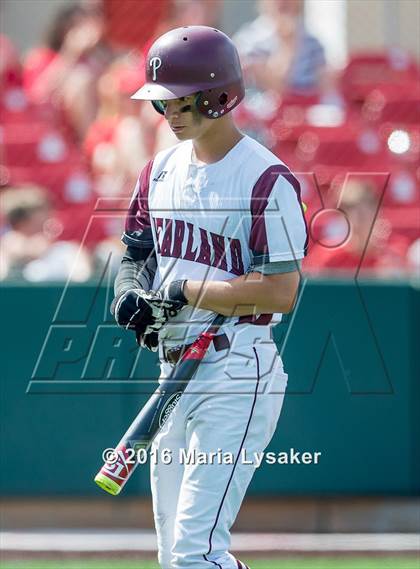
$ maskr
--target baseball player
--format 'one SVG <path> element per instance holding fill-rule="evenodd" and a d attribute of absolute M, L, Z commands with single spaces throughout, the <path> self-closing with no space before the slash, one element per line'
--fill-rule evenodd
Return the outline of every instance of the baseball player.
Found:
<path fill-rule="evenodd" d="M 151 461 L 151 481 L 159 560 L 162 569 L 246 569 L 246 565 L 229 552 L 231 529 L 255 470 L 254 454 L 263 452 L 275 432 L 288 380 L 271 334 L 272 325 L 293 309 L 298 291 L 300 261 L 307 251 L 307 232 L 297 179 L 275 155 L 236 128 L 231 112 L 245 96 L 238 53 L 230 39 L 220 31 L 206 26 L 187 26 L 164 33 L 151 47 L 146 62 L 146 83 L 132 98 L 150 100 L 155 110 L 164 116 L 180 143 L 159 153 L 144 167 L 135 188 L 122 241 L 128 246 L 116 279 L 112 310 L 119 325 L 135 331 L 140 346 L 159 351 L 162 378 L 167 377 L 185 349 L 218 313 L 226 318 L 197 372 L 152 444 L 157 460 Z M 160 453 L 170 456 L 171 460 L 161 460 Z"/>

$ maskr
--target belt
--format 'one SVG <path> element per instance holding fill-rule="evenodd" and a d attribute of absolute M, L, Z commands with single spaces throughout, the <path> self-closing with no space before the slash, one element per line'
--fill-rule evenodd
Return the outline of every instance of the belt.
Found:
<path fill-rule="evenodd" d="M 163 348 L 163 359 L 168 363 L 172 364 L 172 365 L 176 364 L 189 347 L 191 347 L 193 343 L 190 344 L 172 347 L 167 349 Z M 222 332 L 222 334 L 215 336 L 212 342 L 216 352 L 227 349 L 231 346 L 228 338 L 226 334 Z"/>

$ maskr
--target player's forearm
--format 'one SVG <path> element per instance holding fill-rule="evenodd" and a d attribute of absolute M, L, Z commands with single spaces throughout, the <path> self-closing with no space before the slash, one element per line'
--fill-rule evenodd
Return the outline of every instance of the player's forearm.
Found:
<path fill-rule="evenodd" d="M 290 273 L 283 286 L 279 287 L 274 275 L 270 276 L 265 276 L 255 272 L 227 281 L 186 281 L 183 291 L 190 305 L 209 310 L 228 316 L 240 316 L 253 314 L 281 312 L 286 313 L 292 310 L 295 302 L 299 279 L 298 273 Z"/>
<path fill-rule="evenodd" d="M 126 252 L 123 258 L 114 282 L 114 293 L 116 298 L 124 292 L 131 289 L 141 289 L 147 291 L 151 289 L 156 269 L 156 259 L 155 255 L 146 255 L 142 258 L 135 254 L 135 249 L 129 247 Z"/>

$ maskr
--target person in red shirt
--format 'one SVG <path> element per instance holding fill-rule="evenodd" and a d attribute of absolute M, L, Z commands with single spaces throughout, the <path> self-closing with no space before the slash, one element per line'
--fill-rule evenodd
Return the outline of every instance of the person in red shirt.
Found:
<path fill-rule="evenodd" d="M 78 5 L 62 8 L 57 14 L 50 28 L 45 44 L 30 51 L 24 63 L 23 81 L 26 92 L 31 101 L 35 103 L 50 103 L 62 111 L 79 139 L 83 137 L 96 112 L 96 93 L 95 84 L 98 77 L 109 62 L 111 53 L 104 40 L 104 24 L 101 12 Z"/>
<path fill-rule="evenodd" d="M 138 177 L 138 172 L 149 160 L 154 147 L 156 126 L 161 121 L 161 117 L 151 119 L 145 111 L 147 108 L 144 104 L 139 107 L 138 103 L 130 98 L 132 93 L 144 81 L 141 58 L 132 55 L 119 58 L 112 63 L 97 83 L 99 106 L 96 119 L 89 127 L 83 146 L 94 176 L 98 193 L 102 195 L 120 195 L 125 189 L 130 192 Z"/>

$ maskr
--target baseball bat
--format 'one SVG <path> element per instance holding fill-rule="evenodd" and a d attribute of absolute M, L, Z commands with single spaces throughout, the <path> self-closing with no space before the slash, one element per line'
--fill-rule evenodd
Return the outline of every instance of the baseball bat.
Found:
<path fill-rule="evenodd" d="M 94 479 L 97 485 L 107 492 L 113 495 L 118 495 L 134 471 L 138 463 L 134 457 L 140 449 L 148 450 L 158 432 L 165 423 L 179 401 L 182 394 L 195 373 L 224 320 L 224 316 L 218 314 L 205 331 L 201 333 L 193 343 L 184 353 L 170 374 L 159 386 L 138 414 L 114 450 L 113 460 L 104 464 Z"/>

